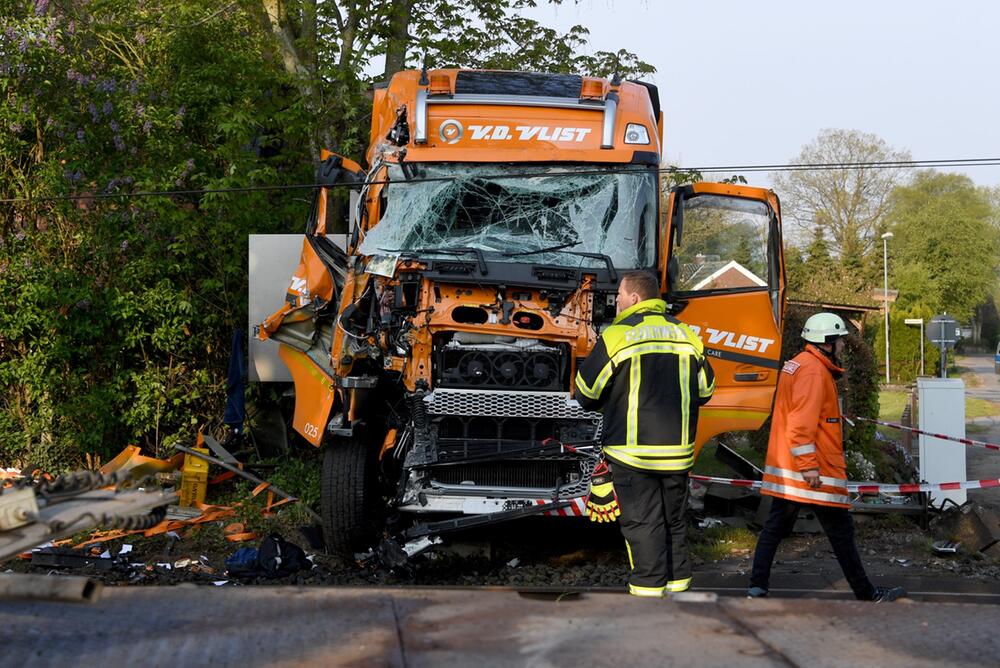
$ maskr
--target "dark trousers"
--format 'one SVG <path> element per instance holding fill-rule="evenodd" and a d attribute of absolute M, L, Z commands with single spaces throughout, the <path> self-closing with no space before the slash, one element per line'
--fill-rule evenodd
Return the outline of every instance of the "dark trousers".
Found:
<path fill-rule="evenodd" d="M 856 546 L 853 521 L 847 509 L 800 503 L 772 496 L 771 510 L 758 539 L 753 561 L 750 586 L 768 589 L 771 567 L 780 541 L 790 535 L 801 508 L 805 507 L 814 512 L 828 538 L 842 570 L 857 599 L 862 600 L 871 600 L 875 590 L 867 576 Z"/>
<path fill-rule="evenodd" d="M 637 471 L 609 461 L 614 478 L 614 486 L 621 510 L 620 525 L 629 553 L 631 569 L 630 583 L 633 587 L 681 591 L 688 587 L 691 576 L 691 568 L 686 543 L 684 518 L 688 491 L 688 473 L 666 474 Z"/>

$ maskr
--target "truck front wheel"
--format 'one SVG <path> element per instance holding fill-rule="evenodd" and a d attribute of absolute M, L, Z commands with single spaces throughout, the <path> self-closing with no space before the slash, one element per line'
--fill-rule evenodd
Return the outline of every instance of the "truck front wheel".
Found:
<path fill-rule="evenodd" d="M 370 448 L 360 439 L 334 440 L 327 445 L 324 455 L 321 483 L 321 511 L 324 535 L 327 552 L 349 559 L 354 553 L 372 547 L 380 529 L 381 503 L 378 482 L 378 469 L 374 450 Z"/>

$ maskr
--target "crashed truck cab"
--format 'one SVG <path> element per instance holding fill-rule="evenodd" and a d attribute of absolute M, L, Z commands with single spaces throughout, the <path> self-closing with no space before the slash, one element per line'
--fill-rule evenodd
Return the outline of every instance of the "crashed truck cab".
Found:
<path fill-rule="evenodd" d="M 351 225 L 344 250 L 332 243 L 325 228 L 328 188 L 320 188 L 285 305 L 260 326 L 260 337 L 275 340 L 295 382 L 294 430 L 325 451 L 322 479 L 322 512 L 328 547 L 346 554 L 370 546 L 386 523 L 413 516 L 478 515 L 560 504 L 548 514 L 580 515 L 601 440 L 601 416 L 582 409 L 572 397 L 574 372 L 615 316 L 615 295 L 623 273 L 641 268 L 660 274 L 673 312 L 700 333 L 716 368 L 717 395 L 703 411 L 697 445 L 723 431 L 758 428 L 769 414 L 778 363 L 784 286 L 778 201 L 770 191 L 724 184 L 696 184 L 663 194 L 659 169 L 663 131 L 657 89 L 650 84 L 566 75 L 460 70 L 402 71 L 375 92 L 367 170 L 344 158 L 327 153 L 319 174 L 325 185 L 353 189 Z"/>

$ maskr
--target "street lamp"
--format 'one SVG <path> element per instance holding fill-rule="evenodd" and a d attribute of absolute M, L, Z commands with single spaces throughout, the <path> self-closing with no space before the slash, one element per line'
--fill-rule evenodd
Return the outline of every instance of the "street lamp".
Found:
<path fill-rule="evenodd" d="M 889 341 L 890 332 L 889 319 L 888 285 L 887 272 L 887 246 L 888 240 L 894 236 L 892 232 L 887 232 L 880 236 L 883 241 L 884 287 L 884 317 L 885 349 L 886 375 L 886 383 L 890 384 L 890 377 L 889 354 L 890 354 Z"/>

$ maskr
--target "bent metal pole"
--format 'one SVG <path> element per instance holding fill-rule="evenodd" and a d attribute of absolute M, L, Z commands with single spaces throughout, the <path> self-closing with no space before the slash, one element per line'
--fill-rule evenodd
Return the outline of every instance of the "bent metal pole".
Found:
<path fill-rule="evenodd" d="M 213 464 L 217 465 L 259 485 L 264 484 L 268 486 L 267 489 L 275 494 L 292 502 L 300 502 L 301 500 L 287 493 L 270 483 L 239 468 L 214 457 L 209 456 L 190 448 L 177 444 L 172 447 L 181 452 L 198 458 Z M 322 524 L 322 517 L 302 502 L 302 508 L 318 523 Z"/>

